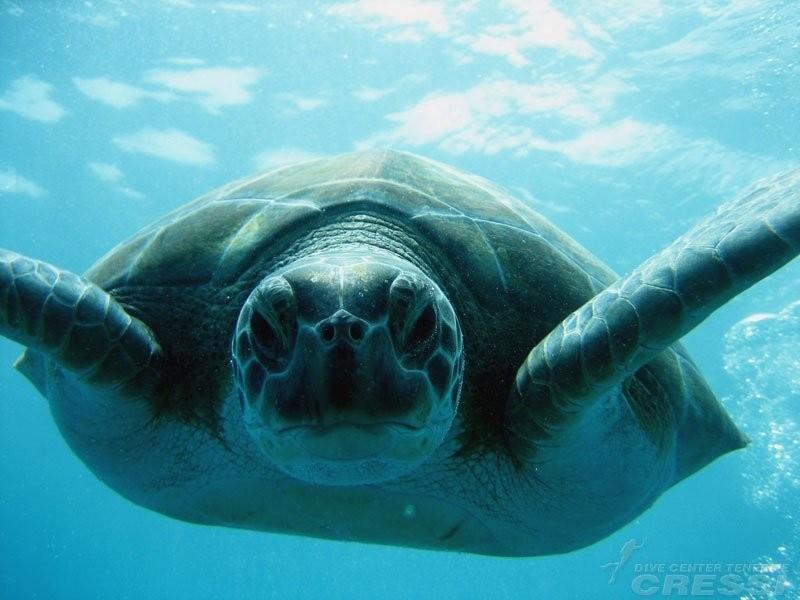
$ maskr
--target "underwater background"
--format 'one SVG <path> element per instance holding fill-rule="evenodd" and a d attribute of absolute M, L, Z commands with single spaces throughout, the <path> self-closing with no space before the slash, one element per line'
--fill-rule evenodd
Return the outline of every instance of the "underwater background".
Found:
<path fill-rule="evenodd" d="M 117 243 L 170 210 L 234 178 L 311 157 L 376 146 L 409 150 L 484 176 L 522 198 L 619 272 L 626 272 L 686 230 L 692 222 L 757 179 L 800 164 L 800 4 L 792 0 L 605 1 L 350 0 L 324 2 L 100 1 L 73 2 L 0 0 L 0 245 L 80 273 Z M 555 598 L 582 599 L 664 597 L 800 598 L 800 261 L 796 261 L 724 307 L 683 340 L 708 381 L 752 442 L 749 448 L 724 457 L 669 491 L 629 526 L 588 548 L 560 556 L 505 559 L 336 542 L 183 524 L 135 506 L 101 484 L 68 449 L 50 418 L 46 401 L 11 366 L 21 347 L 0 338 L 0 598 Z"/>

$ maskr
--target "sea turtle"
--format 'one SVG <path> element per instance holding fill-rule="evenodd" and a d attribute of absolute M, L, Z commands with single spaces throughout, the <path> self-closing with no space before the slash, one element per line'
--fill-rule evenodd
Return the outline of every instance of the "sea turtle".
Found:
<path fill-rule="evenodd" d="M 53 416 L 69 445 L 100 479 L 135 503 L 185 521 L 331 538 L 511 556 L 559 553 L 590 544 L 638 516 L 665 490 L 719 456 L 747 444 L 677 340 L 726 301 L 793 258 L 800 250 L 800 169 L 772 179 L 724 205 L 667 248 L 621 279 L 534 210 L 482 179 L 406 152 L 372 151 L 310 161 L 231 183 L 168 215 L 111 251 L 82 277 L 7 251 L 0 252 L 0 333 L 28 347 L 17 366 L 49 400 Z"/>

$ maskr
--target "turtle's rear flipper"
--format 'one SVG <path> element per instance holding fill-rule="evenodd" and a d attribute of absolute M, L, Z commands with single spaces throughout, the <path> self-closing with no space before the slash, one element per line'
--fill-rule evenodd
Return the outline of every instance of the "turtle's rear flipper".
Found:
<path fill-rule="evenodd" d="M 84 278 L 42 262 L 0 249 L 0 334 L 48 357 L 88 384 L 118 391 L 122 396 L 140 396 L 152 390 L 157 380 L 156 364 L 161 354 L 160 348 L 151 331 L 144 323 L 132 317 L 107 293 Z M 41 390 L 43 383 L 40 376 L 34 383 Z"/>
<path fill-rule="evenodd" d="M 730 299 L 788 262 L 800 252 L 800 173 L 799 169 L 760 183 L 747 193 L 724 204 L 668 247 L 647 260 L 630 274 L 618 280 L 565 319 L 532 350 L 519 370 L 507 404 L 505 421 L 511 447 L 522 457 L 535 448 L 558 443 L 559 436 L 573 424 L 599 399 L 703 320 L 712 312 Z"/>

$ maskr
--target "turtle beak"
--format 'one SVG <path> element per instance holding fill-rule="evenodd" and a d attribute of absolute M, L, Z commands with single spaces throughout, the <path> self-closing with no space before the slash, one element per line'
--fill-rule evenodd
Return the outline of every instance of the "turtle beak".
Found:
<path fill-rule="evenodd" d="M 318 428 L 331 427 L 345 423 L 364 425 L 389 423 L 413 429 L 423 427 L 432 408 L 426 388 L 427 378 L 420 374 L 408 376 L 396 359 L 389 334 L 385 327 L 377 327 L 341 310 L 313 328 L 302 328 L 298 337 L 298 354 L 291 372 L 266 393 L 274 392 L 274 401 L 263 415 L 264 421 L 280 432 L 304 426 Z"/>

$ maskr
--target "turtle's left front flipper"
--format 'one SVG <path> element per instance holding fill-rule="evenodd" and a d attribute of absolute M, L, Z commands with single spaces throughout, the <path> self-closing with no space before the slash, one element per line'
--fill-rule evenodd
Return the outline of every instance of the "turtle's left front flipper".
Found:
<path fill-rule="evenodd" d="M 140 397 L 152 391 L 158 382 L 157 364 L 161 355 L 161 349 L 152 332 L 144 323 L 128 314 L 123 307 L 106 292 L 84 278 L 46 263 L 0 249 L 0 334 L 47 356 L 88 384 L 116 391 L 123 396 Z"/>
<path fill-rule="evenodd" d="M 558 444 L 559 437 L 581 418 L 596 402 L 730 299 L 791 260 L 800 252 L 800 173 L 799 169 L 760 183 L 748 193 L 724 204 L 671 245 L 649 259 L 628 275 L 618 280 L 569 316 L 535 346 L 519 369 L 506 408 L 505 423 L 511 445 L 517 455 L 526 456 L 532 450 Z"/>

